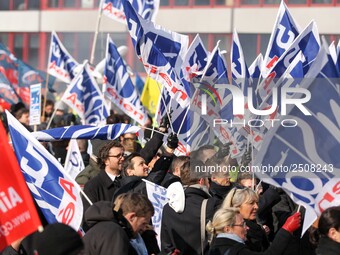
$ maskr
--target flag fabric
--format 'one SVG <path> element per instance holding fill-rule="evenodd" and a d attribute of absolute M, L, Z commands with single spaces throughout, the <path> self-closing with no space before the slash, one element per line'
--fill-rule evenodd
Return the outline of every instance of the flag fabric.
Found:
<path fill-rule="evenodd" d="M 57 78 L 66 83 L 70 83 L 70 82 L 75 76 L 75 68 L 79 65 L 77 61 L 71 56 L 59 39 L 56 33 L 53 31 L 51 34 L 51 40 L 49 57 L 48 62 L 47 72 Z"/>
<path fill-rule="evenodd" d="M 162 85 L 156 83 L 158 82 L 149 77 L 147 77 L 144 86 L 141 96 L 141 101 L 143 104 L 148 110 L 151 115 L 155 115 L 157 108 L 157 103 L 159 102 L 160 94 L 160 90 L 162 90 Z"/>
<path fill-rule="evenodd" d="M 163 89 L 161 95 L 159 99 L 158 107 L 157 122 L 160 123 L 161 118 L 165 116 L 168 112 L 170 115 L 170 119 L 173 130 L 173 132 L 177 134 L 179 141 L 179 145 L 174 152 L 176 156 L 183 155 L 189 155 L 191 151 L 196 149 L 211 142 L 213 138 L 212 138 L 210 130 L 209 125 L 202 117 L 202 116 L 191 109 L 190 107 L 186 108 L 182 108 L 179 103 L 174 100 L 172 100 L 167 90 Z"/>
<path fill-rule="evenodd" d="M 118 138 L 123 134 L 128 133 L 136 133 L 140 131 L 140 127 L 129 125 L 131 124 L 124 124 L 120 123 L 118 124 L 108 125 L 97 127 L 89 125 L 77 125 L 66 127 L 55 128 L 41 131 L 33 132 L 32 134 L 37 140 L 42 141 L 51 141 L 73 139 L 89 139 L 114 140 Z"/>
<path fill-rule="evenodd" d="M 243 51 L 236 29 L 234 29 L 232 42 L 231 53 L 231 65 L 232 79 L 232 83 L 240 88 L 245 96 L 247 95 L 247 90 L 249 86 L 250 81 L 249 83 L 250 76 L 246 62 L 244 56 Z"/>
<path fill-rule="evenodd" d="M 16 156 L 27 184 L 36 202 L 40 208 L 46 219 L 49 223 L 60 222 L 71 226 L 76 230 L 78 230 L 82 221 L 83 213 L 83 206 L 80 194 L 81 187 L 66 173 L 56 158 L 49 153 L 31 134 L 28 130 L 24 127 L 7 111 L 7 117 L 11 139 Z"/>
<path fill-rule="evenodd" d="M 17 59 L 7 48 L 7 47 L 0 43 L 0 72 L 4 74 L 4 75 L 16 91 L 17 93 L 18 87 L 18 66 Z"/>
<path fill-rule="evenodd" d="M 17 60 L 18 64 L 18 79 L 19 95 L 22 100 L 26 105 L 30 105 L 30 100 L 29 95 L 30 97 L 30 85 L 41 83 L 44 89 L 46 82 L 46 73 L 35 69 L 29 65 L 20 60 Z M 50 77 L 48 83 L 48 90 L 52 92 L 54 92 L 53 86 L 55 79 L 54 77 Z"/>
<path fill-rule="evenodd" d="M 275 83 L 273 80 L 280 78 L 296 55 L 301 51 L 303 55 L 304 59 L 303 68 L 306 74 L 311 64 L 314 60 L 318 53 L 320 48 L 320 42 L 318 30 L 315 22 L 313 20 L 297 37 L 284 54 L 282 54 L 273 67 L 270 69 L 269 74 L 260 84 L 257 89 L 258 96 L 261 105 L 263 99 L 268 95 Z"/>
<path fill-rule="evenodd" d="M 187 107 L 189 104 L 188 87 L 186 87 L 186 82 L 182 78 L 182 72 L 181 70 L 184 57 L 188 47 L 188 36 L 169 31 L 160 26 L 157 25 L 150 21 L 143 19 L 134 9 L 129 1 L 123 1 L 124 11 L 126 15 L 129 32 L 137 55 L 142 62 L 148 75 L 155 80 L 159 82 L 169 91 L 172 98 L 180 103 L 182 107 Z"/>
<path fill-rule="evenodd" d="M 281 1 L 279 11 L 271 35 L 263 62 L 264 66 L 262 71 L 265 77 L 267 76 L 268 72 L 274 65 L 284 52 L 286 52 L 295 39 L 300 33 L 300 28 L 291 15 L 284 1 Z"/>
<path fill-rule="evenodd" d="M 299 123 L 295 128 L 288 128 L 278 125 L 270 130 L 254 162 L 254 166 L 261 167 L 261 171 L 256 171 L 257 176 L 272 185 L 281 187 L 290 194 L 293 200 L 307 209 L 303 229 L 304 233 L 322 211 L 331 206 L 340 205 L 339 187 L 340 183 L 340 125 L 339 112 L 340 108 L 339 83 L 339 75 L 335 72 L 331 73 L 330 70 L 336 70 L 335 66 L 327 51 L 328 45 L 323 45 L 317 57 L 300 86 L 309 90 L 312 98 L 304 105 L 311 115 L 305 115 L 296 107 L 290 109 L 287 116 L 281 116 L 280 121 L 285 118 L 293 119 Z M 272 166 L 273 171 L 263 171 L 263 166 Z"/>
<path fill-rule="evenodd" d="M 138 74 L 138 72 L 135 72 L 135 85 L 139 94 L 139 95 L 143 95 L 142 94 L 144 87 L 145 82 Z"/>
<path fill-rule="evenodd" d="M 191 81 L 196 77 L 202 75 L 202 73 L 207 63 L 209 52 L 206 50 L 204 45 L 199 35 L 200 34 L 197 34 L 190 45 L 185 55 L 183 62 L 183 73 L 184 77 L 187 81 Z"/>
<path fill-rule="evenodd" d="M 124 10 L 127 20 L 128 27 L 129 31 L 137 56 L 141 57 L 144 44 L 146 44 L 149 39 L 158 51 L 164 55 L 165 59 L 176 72 L 179 75 L 183 60 L 188 47 L 189 39 L 187 35 L 184 35 L 167 30 L 151 21 L 143 19 L 136 11 L 133 7 L 129 1 L 123 1 Z M 150 64 L 146 55 L 142 60 L 143 64 Z"/>
<path fill-rule="evenodd" d="M 10 83 L 4 74 L 0 70 L 0 98 L 1 98 L 11 105 L 14 104 L 15 104 L 21 101 L 21 99 L 18 95 L 15 90 Z"/>
<path fill-rule="evenodd" d="M 127 115 L 138 123 L 143 126 L 148 119 L 147 112 L 142 104 L 138 93 L 136 88 L 131 79 L 127 71 L 127 68 L 122 58 L 117 50 L 116 46 L 108 35 L 107 39 L 106 62 L 104 71 L 105 79 L 105 90 L 104 95 L 108 98 Z"/>
<path fill-rule="evenodd" d="M 42 225 L 35 207 L 33 201 L 21 172 L 18 162 L 11 147 L 8 142 L 8 138 L 2 122 L 0 124 L 0 155 L 3 172 L 1 174 L 0 184 L 2 196 L 1 194 L 0 213 L 1 213 L 0 236 L 0 250 L 2 250 L 13 242 L 30 234 L 38 229 Z"/>
<path fill-rule="evenodd" d="M 155 46 L 149 38 L 143 49 L 142 55 L 142 59 L 147 59 L 145 66 L 146 71 L 150 77 L 164 86 L 169 93 L 171 98 L 176 101 L 184 108 L 189 106 L 190 102 L 190 91 L 188 83 L 185 79 L 180 79 L 175 71 L 162 53 Z"/>
<path fill-rule="evenodd" d="M 155 19 L 159 9 L 159 0 L 130 0 L 131 3 L 136 12 L 141 15 L 144 19 L 148 20 L 155 21 Z M 110 18 L 124 24 L 126 24 L 126 19 L 124 11 L 122 2 L 121 0 L 117 1 L 111 0 L 103 0 L 102 9 L 103 14 L 104 14 Z"/>
<path fill-rule="evenodd" d="M 85 167 L 80 151 L 78 145 L 77 140 L 73 139 L 69 141 L 69 144 L 67 150 L 68 150 L 65 161 L 64 168 L 65 170 L 74 181 L 76 177 Z"/>
<path fill-rule="evenodd" d="M 167 189 L 161 186 L 147 180 L 143 179 L 146 185 L 147 195 L 154 208 L 155 213 L 152 217 L 152 224 L 156 233 L 156 236 L 159 247 L 161 247 L 161 242 L 160 238 L 161 234 L 161 230 L 162 214 L 164 205 L 168 203 L 167 193 Z"/>
<path fill-rule="evenodd" d="M 260 53 L 254 61 L 249 67 L 248 69 L 250 77 L 254 80 L 259 79 L 261 76 L 261 69 L 263 61 L 263 57 L 261 53 Z"/>
<path fill-rule="evenodd" d="M 105 121 L 109 114 L 107 108 L 104 97 L 90 71 L 88 63 L 85 63 L 82 67 L 80 71 L 77 75 L 68 86 L 61 99 L 65 103 L 75 111 L 79 116 L 83 120 L 84 124 L 98 125 Z"/>

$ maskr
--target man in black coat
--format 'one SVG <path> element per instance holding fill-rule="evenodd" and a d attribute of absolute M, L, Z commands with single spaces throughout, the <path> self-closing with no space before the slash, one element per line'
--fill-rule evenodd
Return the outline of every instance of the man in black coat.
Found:
<path fill-rule="evenodd" d="M 202 243 L 201 240 L 201 228 L 205 229 L 205 226 L 209 219 L 211 219 L 215 210 L 215 200 L 210 197 L 207 185 L 208 183 L 207 178 L 201 178 L 199 174 L 190 172 L 190 162 L 186 162 L 181 169 L 181 173 L 180 173 L 185 195 L 184 207 L 182 212 L 176 212 L 173 208 L 166 204 L 163 210 L 162 224 L 161 229 L 161 251 L 168 253 L 173 251 L 176 249 L 180 251 L 180 254 L 186 254 L 195 255 L 202 254 L 202 248 L 205 253 L 208 249 L 207 235 L 205 231 L 202 233 L 205 237 Z M 202 204 L 206 198 L 207 203 L 206 210 L 201 210 Z M 201 211 L 205 214 L 205 218 L 201 218 Z M 196 162 L 191 164 L 195 166 Z M 204 164 L 201 161 L 200 164 Z"/>
<path fill-rule="evenodd" d="M 119 181 L 123 163 L 124 159 L 124 149 L 120 142 L 116 141 L 110 141 L 103 146 L 100 150 L 98 159 L 98 163 L 101 169 L 99 174 L 86 183 L 84 187 L 84 191 L 93 204 L 98 201 L 111 201 L 114 193 L 120 185 L 119 186 Z M 87 200 L 83 197 L 84 213 L 90 205 Z"/>

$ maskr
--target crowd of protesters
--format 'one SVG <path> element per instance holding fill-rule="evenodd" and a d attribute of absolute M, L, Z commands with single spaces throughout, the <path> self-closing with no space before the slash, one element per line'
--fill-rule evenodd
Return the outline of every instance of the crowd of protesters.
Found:
<path fill-rule="evenodd" d="M 135 134 L 125 134 L 115 141 L 94 140 L 78 142 L 86 167 L 76 178 L 76 182 L 82 187 L 92 204 L 83 198 L 84 212 L 82 228 L 85 232 L 83 238 L 72 228 L 60 223 L 47 224 L 41 216 L 46 228 L 42 233 L 38 232 L 14 243 L 2 251 L 2 255 L 11 254 L 86 254 L 90 255 L 131 254 L 145 255 L 149 254 L 220 255 L 252 254 L 293 255 L 331 255 L 340 254 L 340 207 L 332 207 L 324 211 L 318 221 L 301 237 L 304 208 L 299 208 L 282 189 L 269 185 L 254 177 L 253 173 L 234 173 L 219 171 L 199 173 L 194 171 L 195 166 L 238 166 L 238 162 L 229 158 L 229 144 L 219 146 L 207 145 L 192 151 L 188 156 L 174 156 L 179 142 L 176 134 L 169 130 L 169 120 L 165 116 L 152 136 L 146 132 L 145 146 L 140 145 Z M 159 248 L 151 218 L 156 211 L 147 196 L 144 179 L 167 188 L 176 183 L 180 183 L 180 188 L 175 190 L 176 198 L 165 205 L 162 214 L 160 242 Z M 55 107 L 53 101 L 47 100 L 43 119 L 45 123 L 38 128 L 43 130 L 50 121 L 50 128 L 81 124 L 75 115 L 68 113 L 64 106 L 58 105 L 58 113 L 51 119 Z M 68 141 L 60 141 L 44 145 L 63 165 L 65 160 Z M 28 130 L 33 131 L 28 122 L 29 111 L 22 105 L 15 105 L 9 110 Z M 107 124 L 126 123 L 131 122 L 127 117 L 112 113 L 107 119 Z M 250 150 L 245 153 L 240 164 L 247 165 L 251 163 Z M 87 154 L 88 142 L 92 147 L 92 154 Z"/>

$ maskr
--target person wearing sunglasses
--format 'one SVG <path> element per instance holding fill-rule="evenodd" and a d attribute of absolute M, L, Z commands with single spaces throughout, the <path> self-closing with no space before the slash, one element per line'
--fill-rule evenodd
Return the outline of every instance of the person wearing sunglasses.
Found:
<path fill-rule="evenodd" d="M 289 217 L 284 225 L 277 234 L 277 235 L 270 247 L 266 251 L 260 252 L 256 252 L 251 250 L 246 246 L 245 242 L 247 238 L 247 233 L 249 229 L 239 210 L 236 208 L 222 208 L 217 210 L 211 222 L 210 220 L 206 227 L 207 232 L 211 234 L 211 238 L 212 240 L 208 255 L 226 255 L 224 254 L 233 255 L 282 255 L 289 244 L 292 237 L 292 233 L 300 227 L 301 223 L 301 216 L 299 212 Z"/>

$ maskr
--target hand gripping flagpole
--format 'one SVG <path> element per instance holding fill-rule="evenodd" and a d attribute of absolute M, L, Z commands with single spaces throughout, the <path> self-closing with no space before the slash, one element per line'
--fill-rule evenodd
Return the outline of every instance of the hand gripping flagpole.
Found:
<path fill-rule="evenodd" d="M 102 8 L 104 1 L 105 0 L 101 0 L 99 6 L 99 11 L 96 24 L 96 28 L 92 45 L 90 60 L 90 62 L 93 66 L 94 65 L 95 51 L 97 41 L 98 33 L 101 21 L 102 13 Z"/>

